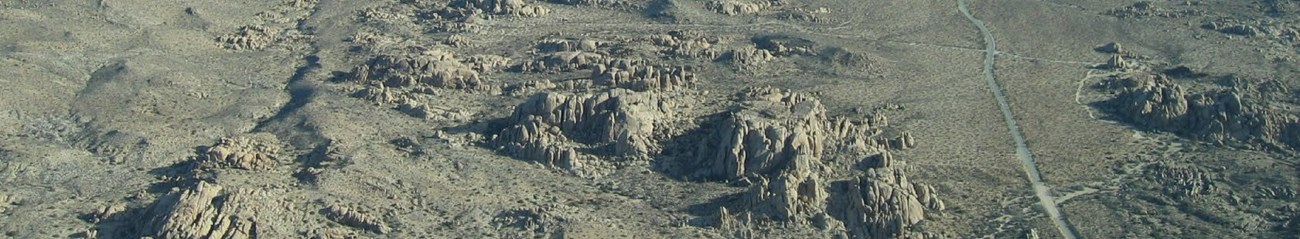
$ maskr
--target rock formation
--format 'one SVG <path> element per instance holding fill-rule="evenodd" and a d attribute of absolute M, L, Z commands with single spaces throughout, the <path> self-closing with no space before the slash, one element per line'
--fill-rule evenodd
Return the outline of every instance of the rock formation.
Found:
<path fill-rule="evenodd" d="M 197 159 L 204 167 L 221 168 L 235 168 L 249 170 L 262 170 L 271 168 L 276 165 L 276 159 L 280 149 L 279 143 L 274 135 L 262 133 L 220 139 L 216 144 L 202 149 Z"/>
<path fill-rule="evenodd" d="M 734 50 L 730 53 L 730 62 L 735 69 L 740 72 L 752 72 L 760 68 L 763 64 L 775 58 L 774 56 L 770 51 L 751 47 L 747 47 Z"/>
<path fill-rule="evenodd" d="M 909 227 L 925 219 L 926 210 L 944 210 L 944 204 L 938 197 L 933 187 L 919 183 L 910 182 L 901 169 L 891 168 L 868 169 L 867 175 L 858 178 L 834 190 L 841 201 L 844 208 L 829 209 L 828 212 L 839 213 L 836 217 L 841 219 L 852 238 L 898 238 L 910 234 Z"/>
<path fill-rule="evenodd" d="M 752 88 L 738 96 L 740 103 L 739 109 L 728 113 L 710 129 L 711 135 L 700 143 L 697 176 L 750 182 L 749 190 L 740 194 L 736 203 L 723 207 L 720 226 L 745 235 L 743 223 L 765 220 L 799 224 L 811 224 L 831 231 L 842 230 L 853 238 L 891 238 L 910 234 L 909 227 L 923 220 L 926 210 L 943 210 L 944 206 L 933 187 L 909 181 L 887 149 L 915 147 L 916 143 L 911 133 L 904 131 L 891 138 L 881 137 L 888 120 L 879 114 L 866 120 L 852 120 L 841 117 L 828 117 L 821 103 L 812 97 L 772 88 Z M 868 155 L 858 158 L 857 168 L 846 172 L 831 162 L 828 158 L 842 158 L 846 155 Z"/>
<path fill-rule="evenodd" d="M 1116 17 L 1125 18 L 1133 18 L 1156 17 L 1170 18 L 1179 17 L 1203 15 L 1204 12 L 1192 9 L 1179 9 L 1165 8 L 1154 6 L 1157 4 L 1150 1 L 1139 1 L 1130 5 L 1105 11 L 1104 14 Z"/>
<path fill-rule="evenodd" d="M 587 69 L 594 63 L 604 63 L 608 57 L 599 53 L 580 51 L 563 51 L 546 54 L 538 57 L 532 61 L 522 63 L 518 67 L 521 71 L 530 72 L 563 72 Z"/>
<path fill-rule="evenodd" d="M 1269 147 L 1285 147 L 1296 148 L 1300 146 L 1300 117 L 1276 106 L 1256 104 L 1247 96 L 1256 95 L 1253 89 L 1239 88 L 1212 90 L 1201 93 L 1190 93 L 1171 79 L 1159 74 L 1140 73 L 1126 75 L 1112 81 L 1124 88 L 1116 97 L 1108 103 L 1115 113 L 1139 126 L 1170 131 L 1189 137 L 1217 143 L 1240 142 L 1252 145 L 1261 145 Z"/>
<path fill-rule="evenodd" d="M 536 207 L 534 208 L 524 208 L 505 210 L 497 213 L 490 222 L 490 224 L 500 229 L 510 229 L 508 230 L 501 230 L 508 235 L 512 234 L 517 238 L 558 238 L 563 237 L 565 229 L 563 224 L 570 219 L 556 213 L 553 207 Z"/>
<path fill-rule="evenodd" d="M 350 208 L 337 205 L 329 205 L 321 211 L 324 216 L 329 219 L 340 224 L 348 226 L 362 229 L 381 234 L 388 233 L 391 229 L 387 224 L 380 220 L 357 211 Z"/>
<path fill-rule="evenodd" d="M 597 64 L 593 66 L 591 75 L 593 82 L 597 85 L 606 85 L 638 91 L 665 90 L 676 90 L 697 85 L 698 81 L 695 74 L 685 67 L 677 67 L 655 66 L 632 63 L 625 61 L 614 61 L 606 64 Z"/>
<path fill-rule="evenodd" d="M 615 156 L 644 156 L 655 151 L 658 146 L 651 138 L 658 120 L 671 115 L 672 104 L 651 93 L 641 93 L 620 89 L 615 89 L 603 93 L 577 96 L 554 93 L 543 93 L 532 96 L 529 100 L 517 107 L 508 121 L 508 126 L 493 137 L 492 142 L 495 148 L 524 159 L 539 161 L 581 175 L 596 176 L 584 167 L 601 163 L 578 151 L 582 147 L 604 148 L 605 153 Z"/>
<path fill-rule="evenodd" d="M 609 43 L 599 40 L 587 38 L 578 39 L 568 38 L 559 39 L 553 38 L 551 39 L 545 39 L 537 42 L 534 48 L 538 51 L 547 53 L 580 51 L 591 52 L 600 52 L 599 48 L 606 47 Z"/>
<path fill-rule="evenodd" d="M 139 217 L 142 232 L 149 236 L 160 238 L 252 238 L 269 236 L 259 226 L 259 222 L 255 215 L 259 212 L 250 207 L 250 202 L 244 198 L 249 192 L 228 190 L 220 186 L 200 181 L 195 187 L 169 193 L 160 198 Z"/>
<path fill-rule="evenodd" d="M 808 155 L 798 155 L 774 177 L 770 179 L 761 176 L 756 178 L 748 191 L 742 194 L 740 209 L 757 216 L 782 221 L 803 222 L 807 220 L 808 216 L 824 212 L 826 201 L 829 195 L 827 191 L 827 182 L 821 178 L 821 164 L 818 159 Z"/>
<path fill-rule="evenodd" d="M 1179 197 L 1193 197 L 1212 192 L 1217 189 L 1210 178 L 1212 174 L 1203 169 L 1193 166 L 1183 166 L 1173 165 L 1169 163 L 1161 162 L 1149 165 L 1145 169 L 1145 175 L 1159 182 L 1163 187 L 1161 190 L 1172 196 Z"/>
<path fill-rule="evenodd" d="M 727 15 L 732 15 L 751 14 L 770 9 L 776 6 L 780 1 L 759 0 L 755 2 L 747 2 L 740 0 L 714 0 L 706 3 L 705 8 L 720 14 Z"/>
<path fill-rule="evenodd" d="M 267 27 L 250 25 L 239 28 L 236 32 L 223 35 L 216 38 L 216 41 L 224 48 L 234 50 L 258 50 L 263 49 L 271 45 L 276 39 L 279 34 L 278 30 L 272 29 Z"/>
<path fill-rule="evenodd" d="M 649 41 L 657 46 L 665 48 L 663 52 L 665 55 L 677 57 L 699 59 L 715 59 L 720 55 L 719 51 L 712 46 L 720 41 L 717 37 L 706 37 L 706 35 L 697 32 L 683 31 L 671 31 L 666 34 L 662 34 L 652 35 L 648 37 Z"/>
<path fill-rule="evenodd" d="M 502 15 L 524 17 L 532 17 L 543 16 L 549 13 L 549 9 L 539 6 L 527 3 L 523 0 L 456 0 L 451 2 L 450 6 L 456 8 L 463 9 L 471 12 L 470 14 L 484 13 L 495 15 Z"/>
<path fill-rule="evenodd" d="M 365 83 L 373 82 L 388 87 L 408 87 L 425 86 L 437 88 L 483 90 L 491 88 L 474 68 L 459 62 L 451 52 L 432 50 L 420 54 L 408 56 L 385 55 L 376 57 L 364 64 L 356 67 L 352 70 L 351 79 L 358 82 Z M 492 64 L 481 64 L 477 67 L 481 69 L 487 66 L 496 67 Z"/>
<path fill-rule="evenodd" d="M 754 88 L 740 95 L 744 109 L 729 113 L 714 126 L 710 137 L 701 144 L 698 163 L 702 169 L 699 176 L 713 178 L 736 179 L 743 177 L 768 175 L 772 176 L 795 159 L 802 157 L 821 158 L 826 138 L 825 131 L 826 114 L 824 108 L 817 99 L 772 88 Z"/>
<path fill-rule="evenodd" d="M 817 51 L 816 43 L 810 40 L 793 36 L 781 35 L 762 35 L 753 37 L 751 40 L 757 48 L 766 50 L 777 56 L 808 55 L 815 55 Z"/>

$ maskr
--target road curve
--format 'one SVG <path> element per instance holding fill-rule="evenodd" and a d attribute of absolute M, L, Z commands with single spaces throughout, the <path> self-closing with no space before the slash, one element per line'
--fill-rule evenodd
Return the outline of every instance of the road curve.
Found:
<path fill-rule="evenodd" d="M 1021 162 L 1026 175 L 1030 181 L 1040 204 L 1053 222 L 1062 236 L 1069 239 L 1078 238 L 1057 205 L 1049 186 L 1044 182 L 1038 169 L 1033 155 L 1028 148 L 1024 137 L 1012 112 L 1003 89 L 998 83 L 995 77 L 994 68 L 995 58 L 997 54 L 996 41 L 984 22 L 976 18 L 970 13 L 965 0 L 956 0 L 958 4 L 958 9 L 971 23 L 975 25 L 983 36 L 985 47 L 983 74 L 998 104 L 1016 147 L 1016 156 Z"/>

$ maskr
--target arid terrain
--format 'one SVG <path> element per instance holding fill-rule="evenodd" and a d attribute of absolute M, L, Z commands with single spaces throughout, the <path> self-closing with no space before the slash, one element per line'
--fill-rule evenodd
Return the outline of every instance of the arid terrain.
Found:
<path fill-rule="evenodd" d="M 904 1 L 710 0 L 262 0 L 256 1 L 0 0 L 0 201 L 0 238 L 1243 238 L 1298 238 L 1300 225 L 1300 0 L 1197 1 L 931 0 Z"/>

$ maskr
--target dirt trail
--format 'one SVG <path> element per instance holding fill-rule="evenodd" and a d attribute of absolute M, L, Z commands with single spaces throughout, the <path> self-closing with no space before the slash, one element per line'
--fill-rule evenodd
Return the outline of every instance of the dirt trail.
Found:
<path fill-rule="evenodd" d="M 1016 147 L 1016 156 L 1021 162 L 1025 172 L 1032 185 L 1040 204 L 1051 219 L 1063 237 L 1072 239 L 1078 238 L 1060 211 L 1051 192 L 1051 188 L 1043 181 L 1032 154 L 1028 148 L 1024 137 L 1012 112 L 1003 88 L 997 82 L 993 69 L 997 52 L 996 41 L 984 22 L 974 17 L 970 12 L 964 0 L 957 0 L 959 11 L 976 26 L 983 36 L 985 47 L 985 54 L 983 71 L 984 77 L 995 97 Z"/>

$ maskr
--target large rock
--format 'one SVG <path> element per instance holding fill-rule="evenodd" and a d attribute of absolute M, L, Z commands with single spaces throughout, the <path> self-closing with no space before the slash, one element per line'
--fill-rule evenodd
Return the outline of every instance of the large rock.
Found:
<path fill-rule="evenodd" d="M 259 133 L 219 139 L 217 143 L 211 146 L 201 149 L 197 159 L 203 166 L 215 168 L 235 168 L 249 170 L 264 170 L 276 166 L 276 160 L 280 150 L 279 142 L 273 134 Z"/>
<path fill-rule="evenodd" d="M 944 204 L 937 196 L 933 187 L 918 183 L 910 182 L 902 170 L 894 168 L 878 168 L 868 170 L 868 174 L 851 181 L 836 190 L 837 200 L 844 200 L 834 205 L 843 207 L 827 209 L 829 212 L 840 213 L 836 216 L 842 220 L 851 237 L 856 238 L 897 238 L 912 233 L 907 229 L 925 219 L 926 210 L 944 210 Z"/>
<path fill-rule="evenodd" d="M 160 198 L 139 218 L 144 234 L 158 238 L 255 238 L 259 236 L 266 236 L 263 231 L 259 231 L 259 222 L 255 216 L 257 212 L 247 205 L 254 202 L 244 200 L 246 192 L 227 190 L 221 186 L 200 181 L 195 187 L 169 193 Z"/>
<path fill-rule="evenodd" d="M 408 56 L 388 55 L 378 56 L 365 63 L 354 68 L 351 74 L 353 80 L 364 83 L 377 83 L 385 86 L 402 88 L 423 86 L 452 89 L 486 89 L 491 88 L 475 69 L 486 69 L 498 63 L 487 63 L 477 62 L 477 58 L 474 66 L 468 66 L 456 59 L 454 55 L 448 52 L 435 50 Z"/>
<path fill-rule="evenodd" d="M 753 176 L 773 176 L 781 169 L 798 157 L 810 157 L 815 160 L 820 160 L 826 137 L 824 128 L 826 120 L 825 110 L 818 100 L 803 95 L 772 88 L 753 88 L 741 95 L 742 109 L 734 112 L 730 112 L 714 126 L 711 136 L 700 145 L 698 162 L 701 166 L 701 176 L 711 178 L 735 179 Z"/>
<path fill-rule="evenodd" d="M 1257 90 L 1239 87 L 1211 90 L 1200 93 L 1191 93 L 1164 75 L 1143 73 L 1129 75 L 1116 79 L 1116 83 L 1124 89 L 1108 104 L 1115 113 L 1139 126 L 1174 132 L 1189 137 L 1216 143 L 1229 143 L 1234 142 L 1276 148 L 1300 148 L 1300 118 L 1297 114 L 1273 105 L 1255 103 L 1250 97 L 1258 94 Z"/>
<path fill-rule="evenodd" d="M 640 91 L 662 90 L 666 91 L 684 89 L 698 84 L 697 76 L 687 68 L 681 67 L 656 66 L 644 64 L 630 64 L 616 61 L 593 66 L 591 76 L 595 84 L 612 86 Z"/>
<path fill-rule="evenodd" d="M 491 140 L 494 147 L 521 158 L 539 161 L 584 175 L 595 175 L 591 173 L 581 172 L 584 165 L 600 164 L 595 158 L 576 151 L 580 148 L 604 149 L 594 151 L 606 156 L 644 157 L 654 152 L 659 146 L 651 137 L 659 120 L 671 116 L 672 103 L 659 98 L 656 94 L 635 92 L 622 89 L 615 89 L 606 92 L 592 95 L 573 95 L 554 93 L 543 93 L 532 96 L 529 100 L 518 106 L 508 120 L 508 126 Z"/>
<path fill-rule="evenodd" d="M 795 158 L 774 177 L 770 179 L 763 177 L 756 178 L 754 184 L 742 196 L 740 208 L 757 216 L 783 221 L 804 222 L 809 216 L 824 212 L 827 198 L 827 182 L 821 178 L 821 165 L 816 158 L 806 155 L 800 155 Z"/>

